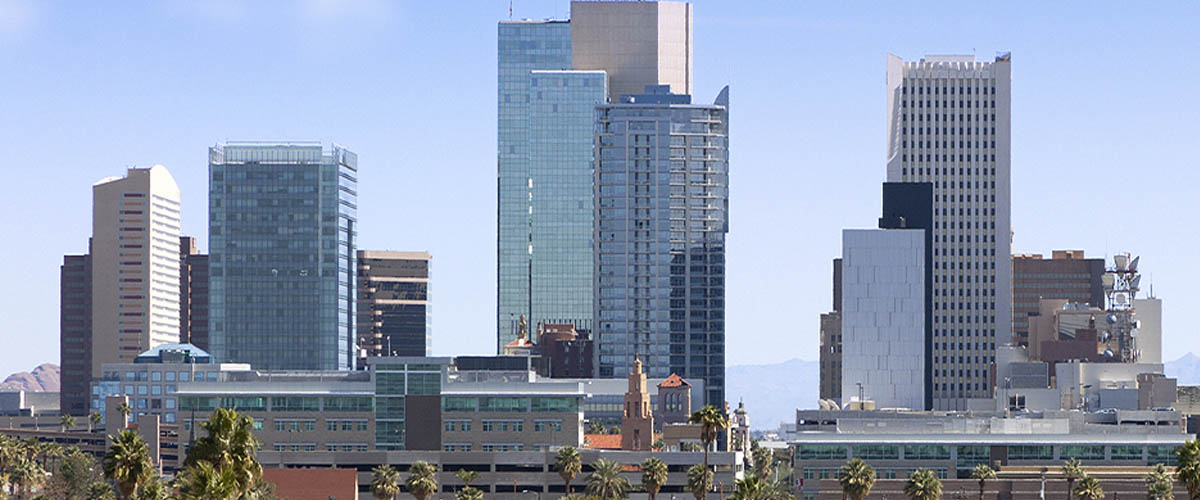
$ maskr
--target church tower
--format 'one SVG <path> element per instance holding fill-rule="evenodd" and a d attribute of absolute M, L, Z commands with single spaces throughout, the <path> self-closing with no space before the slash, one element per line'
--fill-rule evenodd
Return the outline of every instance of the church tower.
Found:
<path fill-rule="evenodd" d="M 653 429 L 653 417 L 647 385 L 647 377 L 643 370 L 640 359 L 635 358 L 632 371 L 628 376 L 629 387 L 625 397 L 625 404 L 621 427 L 621 450 L 650 451 L 654 440 Z"/>

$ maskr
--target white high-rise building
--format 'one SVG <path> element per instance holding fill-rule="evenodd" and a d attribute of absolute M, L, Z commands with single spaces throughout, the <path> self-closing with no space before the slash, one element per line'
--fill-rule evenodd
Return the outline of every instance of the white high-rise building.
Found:
<path fill-rule="evenodd" d="M 907 61 L 890 54 L 887 61 L 888 149 L 887 177 L 889 182 L 929 182 L 934 184 L 933 285 L 932 385 L 930 389 L 933 409 L 967 410 L 969 398 L 990 398 L 996 346 L 1007 343 L 1011 335 L 1011 157 L 1010 153 L 1011 57 L 1003 53 L 990 62 L 978 62 L 974 56 L 927 56 L 919 61 Z"/>
<path fill-rule="evenodd" d="M 157 165 L 149 168 L 129 168 L 125 178 L 113 177 L 103 179 L 93 185 L 92 291 L 92 377 L 99 377 L 102 365 L 109 363 L 131 363 L 137 355 L 160 344 L 179 342 L 180 334 L 180 191 L 174 179 L 164 166 Z"/>

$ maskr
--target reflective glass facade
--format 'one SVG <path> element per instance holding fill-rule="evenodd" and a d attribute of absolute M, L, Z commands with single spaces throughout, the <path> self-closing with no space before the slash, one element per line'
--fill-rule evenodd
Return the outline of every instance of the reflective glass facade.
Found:
<path fill-rule="evenodd" d="M 596 337 L 599 377 L 614 377 L 629 373 L 634 357 L 639 355 L 651 377 L 664 377 L 672 373 L 705 380 L 705 401 L 715 404 L 724 401 L 724 296 L 725 236 L 728 229 L 728 183 L 727 88 L 713 105 L 691 105 L 689 95 L 666 94 L 666 87 L 656 86 L 654 94 L 634 96 L 625 103 L 598 107 L 596 113 L 596 265 Z"/>
<path fill-rule="evenodd" d="M 335 370 L 353 367 L 357 155 L 337 146 L 327 147 L 312 143 L 284 144 L 233 143 L 211 148 L 209 161 L 210 247 L 210 349 L 219 361 L 248 363 L 257 369 Z"/>
<path fill-rule="evenodd" d="M 533 70 L 567 70 L 572 66 L 572 49 L 569 24 L 564 21 L 503 22 L 498 25 L 498 181 L 497 234 L 498 298 L 497 352 L 515 337 L 520 315 L 526 315 L 530 326 L 549 319 L 560 320 L 574 312 L 554 312 L 551 305 L 536 313 L 530 310 L 530 281 L 550 295 L 562 283 L 572 284 L 573 276 L 558 276 L 555 272 L 572 269 L 571 265 L 554 265 L 550 256 L 558 254 L 554 240 L 546 239 L 545 245 L 537 244 L 539 254 L 547 256 L 547 265 L 534 268 L 531 262 L 534 245 L 534 214 L 542 211 L 535 204 L 535 188 L 542 194 L 558 189 L 568 192 L 577 191 L 569 186 L 578 176 L 556 174 L 571 171 L 570 167 L 549 168 L 551 164 L 541 161 L 539 171 L 549 170 L 555 174 L 543 179 L 534 177 L 531 155 L 531 113 L 535 107 L 540 107 L 539 115 L 554 114 L 553 105 L 562 103 L 545 101 L 534 107 Z M 554 129 L 544 129 L 539 141 L 544 151 L 562 146 L 562 142 L 553 138 Z M 590 170 L 590 135 L 585 142 L 588 158 L 582 168 Z M 563 248 L 562 259 L 572 262 L 571 248 Z M 591 206 L 585 203 L 579 213 L 591 216 Z M 552 99 L 566 98 L 571 92 L 553 93 Z M 561 207 L 546 207 L 547 213 L 561 212 Z M 570 131 L 564 131 L 564 138 L 573 136 Z M 590 190 L 590 175 L 586 187 Z"/>

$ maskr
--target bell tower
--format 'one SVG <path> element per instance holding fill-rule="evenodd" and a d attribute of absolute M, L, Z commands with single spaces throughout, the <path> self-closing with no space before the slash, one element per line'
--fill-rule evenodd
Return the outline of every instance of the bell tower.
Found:
<path fill-rule="evenodd" d="M 625 396 L 621 428 L 621 450 L 650 451 L 654 440 L 653 429 L 653 417 L 647 385 L 647 376 L 643 370 L 641 360 L 635 357 L 632 370 L 628 377 L 629 385 L 628 390 Z"/>

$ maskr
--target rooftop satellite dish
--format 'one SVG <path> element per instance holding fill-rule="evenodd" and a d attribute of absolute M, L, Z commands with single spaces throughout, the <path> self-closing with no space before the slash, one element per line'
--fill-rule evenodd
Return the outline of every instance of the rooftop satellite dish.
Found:
<path fill-rule="evenodd" d="M 1106 349 L 1103 353 L 1104 357 L 1110 359 L 1114 358 L 1114 352 L 1110 349 Z"/>
<path fill-rule="evenodd" d="M 1118 254 L 1114 256 L 1114 261 L 1115 265 L 1118 270 L 1123 271 L 1128 270 L 1129 258 L 1129 254 Z"/>
<path fill-rule="evenodd" d="M 1108 314 L 1106 318 L 1107 323 L 1111 325 L 1116 324 L 1117 320 L 1116 315 L 1114 314 Z"/>
<path fill-rule="evenodd" d="M 1109 291 L 1113 290 L 1115 280 L 1115 276 L 1111 273 L 1107 273 L 1102 275 L 1102 283 L 1104 290 Z"/>

